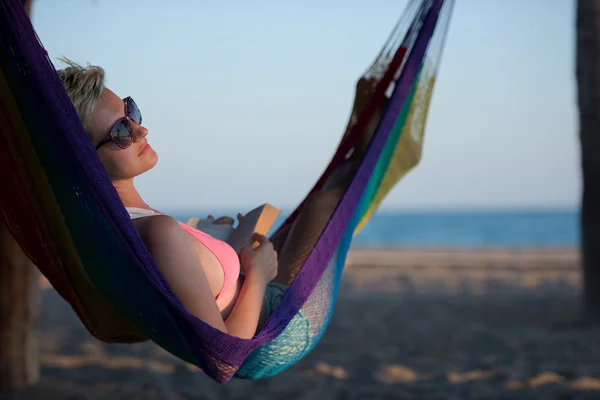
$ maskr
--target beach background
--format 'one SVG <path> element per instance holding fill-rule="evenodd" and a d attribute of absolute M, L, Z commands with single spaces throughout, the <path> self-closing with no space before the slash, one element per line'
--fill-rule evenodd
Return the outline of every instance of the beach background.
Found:
<path fill-rule="evenodd" d="M 581 285 L 576 211 L 480 211 L 380 213 L 357 238 L 350 253 L 332 322 L 322 340 L 304 360 L 276 377 L 258 381 L 234 380 L 224 386 L 213 382 L 197 369 L 174 358 L 152 343 L 129 345 L 108 345 L 97 342 L 88 334 L 67 305 L 42 278 L 43 298 L 41 354 L 42 376 L 39 385 L 17 393 L 2 392 L 1 399 L 309 399 L 322 398 L 351 399 L 511 399 L 598 398 L 600 394 L 600 330 L 579 325 Z M 202 217 L 204 210 L 193 213 Z"/>

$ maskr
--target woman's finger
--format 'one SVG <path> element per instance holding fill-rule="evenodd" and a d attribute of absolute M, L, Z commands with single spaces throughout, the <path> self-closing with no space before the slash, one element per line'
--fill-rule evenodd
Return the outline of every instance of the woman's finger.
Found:
<path fill-rule="evenodd" d="M 262 245 L 264 243 L 268 241 L 268 239 L 263 235 L 255 232 L 254 234 L 253 232 L 252 238 L 253 240 L 258 242 Z"/>

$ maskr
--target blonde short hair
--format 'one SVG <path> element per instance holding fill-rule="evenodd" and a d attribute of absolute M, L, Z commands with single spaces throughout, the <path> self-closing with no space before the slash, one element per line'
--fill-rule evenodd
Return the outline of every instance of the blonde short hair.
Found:
<path fill-rule="evenodd" d="M 82 66 L 66 58 L 59 59 L 68 66 L 57 71 L 59 77 L 68 95 L 75 107 L 81 121 L 89 135 L 90 130 L 89 127 L 91 116 L 95 108 L 98 101 L 103 96 L 105 73 L 104 69 L 98 66 L 86 65 L 88 66 Z"/>

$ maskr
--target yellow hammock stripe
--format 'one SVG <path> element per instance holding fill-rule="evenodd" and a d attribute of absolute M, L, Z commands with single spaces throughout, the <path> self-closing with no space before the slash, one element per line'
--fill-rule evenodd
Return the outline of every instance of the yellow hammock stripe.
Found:
<path fill-rule="evenodd" d="M 356 235 L 361 231 L 390 191 L 412 168 L 418 164 L 421 158 L 425 128 L 435 80 L 435 74 L 431 73 L 424 67 L 421 71 L 410 107 L 394 150 L 379 186 L 371 200 L 365 199 L 364 204 L 368 205 L 362 215 L 353 235 Z M 394 145 L 389 143 L 385 146 Z"/>

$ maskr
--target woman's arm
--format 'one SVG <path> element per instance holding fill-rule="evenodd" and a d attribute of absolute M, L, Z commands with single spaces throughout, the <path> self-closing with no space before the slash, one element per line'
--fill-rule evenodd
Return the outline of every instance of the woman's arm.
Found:
<path fill-rule="evenodd" d="M 244 279 L 239 295 L 229 315 L 225 321 L 228 330 L 238 332 L 236 336 L 244 338 L 252 338 L 256 332 L 258 325 L 262 308 L 265 290 L 267 285 L 264 280 L 258 279 L 251 274 Z"/>
<path fill-rule="evenodd" d="M 162 215 L 144 219 L 135 224 L 141 236 L 160 270 L 174 293 L 188 311 L 215 328 L 231 335 L 243 338 L 252 338 L 257 328 L 266 283 L 262 284 L 258 278 L 249 279 L 244 284 L 239 297 L 226 323 L 222 317 L 210 287 L 207 277 L 187 234 L 175 219 Z"/>

